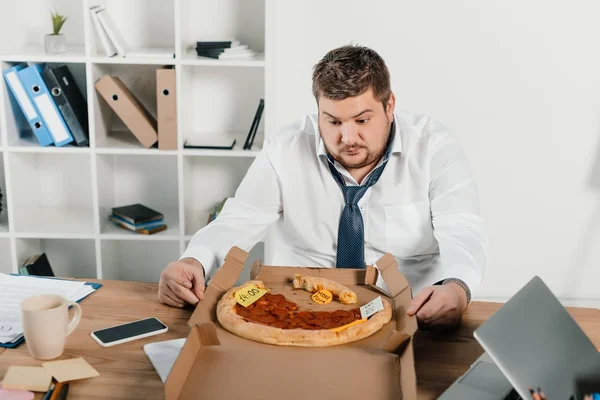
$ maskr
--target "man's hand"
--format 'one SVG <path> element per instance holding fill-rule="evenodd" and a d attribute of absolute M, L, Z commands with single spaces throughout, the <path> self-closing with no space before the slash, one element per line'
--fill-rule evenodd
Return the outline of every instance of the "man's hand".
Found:
<path fill-rule="evenodd" d="M 467 305 L 467 297 L 464 289 L 455 283 L 451 283 L 444 285 L 437 285 L 424 288 L 418 295 L 414 297 L 407 312 L 410 317 L 416 314 L 419 327 L 444 330 L 457 328 L 460 324 L 463 313 Z"/>
<path fill-rule="evenodd" d="M 172 262 L 165 268 L 161 274 L 158 292 L 158 299 L 162 302 L 172 306 L 181 308 L 188 304 L 195 305 L 204 297 L 205 280 L 203 267 L 197 260 L 190 258 L 184 258 L 184 259 Z"/>

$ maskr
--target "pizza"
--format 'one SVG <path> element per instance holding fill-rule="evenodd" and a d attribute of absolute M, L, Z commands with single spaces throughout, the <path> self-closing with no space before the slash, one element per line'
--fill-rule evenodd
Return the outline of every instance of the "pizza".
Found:
<path fill-rule="evenodd" d="M 362 319 L 359 307 L 332 311 L 300 310 L 297 304 L 286 299 L 284 295 L 273 293 L 259 280 L 251 280 L 241 285 L 232 288 L 223 295 L 217 306 L 217 319 L 225 329 L 241 337 L 263 343 L 275 345 L 313 347 L 335 346 L 363 339 L 375 333 L 391 320 L 392 308 L 388 301 L 382 297 L 383 309 L 366 319 Z M 293 283 L 295 289 L 302 289 L 312 293 L 322 289 L 328 289 L 340 303 L 358 304 L 357 293 L 331 280 L 316 277 L 295 275 Z M 246 307 L 239 304 L 235 297 L 237 290 L 253 285 L 260 289 L 266 289 L 267 293 L 253 303 Z"/>

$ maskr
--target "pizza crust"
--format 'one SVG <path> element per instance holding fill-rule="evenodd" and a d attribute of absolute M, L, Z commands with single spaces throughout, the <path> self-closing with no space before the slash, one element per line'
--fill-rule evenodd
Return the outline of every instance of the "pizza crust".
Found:
<path fill-rule="evenodd" d="M 295 289 L 303 289 L 312 293 L 325 289 L 331 292 L 335 298 L 339 300 L 343 304 L 356 304 L 358 301 L 356 293 L 344 286 L 334 281 L 324 278 L 310 276 L 306 276 L 299 274 L 295 274 L 293 285 Z"/>
<path fill-rule="evenodd" d="M 234 287 L 224 294 L 217 306 L 217 319 L 224 328 L 237 335 L 247 339 L 268 344 L 277 345 L 308 347 L 322 347 L 339 345 L 363 339 L 375 333 L 391 320 L 392 310 L 391 306 L 387 300 L 382 298 L 384 309 L 375 314 L 365 322 L 350 327 L 340 332 L 334 332 L 327 329 L 317 330 L 293 329 L 283 329 L 245 321 L 235 310 L 235 292 L 245 286 L 253 284 L 262 289 L 266 289 L 264 283 L 258 280 L 251 280 L 240 286 Z"/>

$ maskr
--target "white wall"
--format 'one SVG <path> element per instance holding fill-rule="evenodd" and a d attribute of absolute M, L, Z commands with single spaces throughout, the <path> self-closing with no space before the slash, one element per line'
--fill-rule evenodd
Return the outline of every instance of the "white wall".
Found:
<path fill-rule="evenodd" d="M 444 122 L 460 139 L 472 165 L 491 242 L 487 276 L 478 296 L 506 298 L 517 290 L 534 274 L 539 274 L 562 299 L 600 299 L 600 23 L 600 3 L 594 1 L 510 0 L 499 2 L 475 0 L 450 1 L 399 1 L 329 0 L 277 1 L 267 0 L 267 95 L 270 99 L 271 128 L 280 127 L 317 108 L 311 95 L 311 68 L 329 49 L 352 42 L 372 47 L 384 57 L 391 71 L 393 89 L 397 97 L 397 107 L 430 115 Z"/>

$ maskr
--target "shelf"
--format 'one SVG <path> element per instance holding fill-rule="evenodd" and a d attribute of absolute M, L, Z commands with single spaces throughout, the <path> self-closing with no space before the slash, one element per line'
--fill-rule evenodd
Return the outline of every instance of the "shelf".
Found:
<path fill-rule="evenodd" d="M 12 273 L 12 262 L 10 240 L 6 238 L 0 238 L 0 273 L 8 274 Z"/>
<path fill-rule="evenodd" d="M 42 147 L 33 136 L 14 139 L 7 147 L 7 151 L 12 152 L 37 153 L 90 153 L 91 151 L 89 147 L 79 147 L 71 145 L 61 146 L 63 147 L 50 146 Z"/>
<path fill-rule="evenodd" d="M 91 62 L 98 64 L 108 64 L 131 65 L 175 65 L 175 58 L 158 58 L 150 57 L 152 58 L 132 57 L 97 57 L 92 57 Z"/>
<path fill-rule="evenodd" d="M 19 233 L 93 234 L 94 230 L 92 185 L 91 180 L 91 158 L 89 154 L 73 153 L 10 153 L 6 154 L 11 171 L 11 180 L 14 184 L 11 191 L 14 229 Z"/>
<path fill-rule="evenodd" d="M 167 155 L 174 155 L 178 153 L 177 150 L 160 150 L 157 148 L 143 148 L 140 143 L 130 131 L 113 131 L 96 143 L 96 152 L 100 154 L 129 154 L 133 155 L 138 154 L 142 155 L 146 154 Z"/>
<path fill-rule="evenodd" d="M 256 59 L 248 60 L 224 60 L 214 59 L 206 57 L 202 57 L 191 54 L 187 54 L 182 57 L 181 62 L 182 65 L 191 66 L 205 66 L 228 67 L 249 67 L 262 68 L 265 66 L 265 62 L 264 55 L 259 55 Z"/>
<path fill-rule="evenodd" d="M 120 228 L 107 218 L 110 214 L 110 208 L 105 208 L 103 207 L 100 215 L 101 239 L 108 239 L 141 240 L 180 240 L 180 227 L 178 213 L 177 209 L 165 209 L 161 208 L 159 211 L 163 213 L 165 222 L 167 226 L 166 230 L 149 235 L 140 234 Z"/>
<path fill-rule="evenodd" d="M 67 52 L 59 54 L 49 54 L 45 53 L 44 49 L 30 47 L 28 48 L 22 49 L 15 53 L 0 54 L 0 61 L 15 63 L 21 62 L 36 63 L 42 63 L 46 62 L 57 63 L 85 63 L 86 61 L 85 50 L 83 46 L 67 46 Z"/>
<path fill-rule="evenodd" d="M 242 148 L 245 141 L 245 137 L 243 139 L 238 137 L 232 150 L 214 149 L 194 149 L 184 148 L 182 153 L 186 156 L 196 156 L 219 157 L 246 157 L 253 158 L 257 156 L 262 149 L 259 143 L 255 140 L 251 150 L 243 150 Z M 187 137 L 193 137 L 193 134 L 188 134 Z M 222 135 L 227 137 L 232 135 Z"/>
<path fill-rule="evenodd" d="M 129 280 L 145 282 L 158 282 L 160 278 L 160 274 L 169 263 L 178 259 L 180 255 L 179 241 L 158 241 L 130 240 L 125 241 L 121 240 L 103 240 L 101 244 L 103 270 L 102 279 L 108 279 Z"/>
<path fill-rule="evenodd" d="M 216 157 L 212 159 L 205 157 L 187 157 L 183 159 L 184 202 L 185 208 L 184 212 L 185 218 L 185 236 L 194 235 L 197 230 L 207 225 L 209 214 L 216 204 L 220 203 L 224 198 L 233 196 L 243 177 L 254 160 L 250 158 L 224 158 Z M 207 190 L 207 182 L 210 182 L 210 190 Z"/>
<path fill-rule="evenodd" d="M 183 133 L 183 144 L 187 140 L 200 143 L 204 137 L 211 142 L 216 138 L 236 139 L 238 148 L 242 147 L 253 123 L 261 99 L 265 98 L 264 71 L 259 69 L 224 69 L 216 67 L 197 68 L 188 66 L 180 68 L 181 85 L 182 89 L 179 97 L 181 104 L 181 129 Z M 254 140 L 254 146 L 259 146 L 264 136 L 264 123 L 265 117 L 264 110 Z M 265 110 L 269 105 L 265 100 Z"/>
<path fill-rule="evenodd" d="M 8 235 L 9 230 L 8 217 L 8 212 L 5 208 L 5 201 L 3 198 L 2 203 L 2 211 L 0 215 L 0 235 Z M 4 191 L 3 189 L 3 193 L 4 195 Z"/>
<path fill-rule="evenodd" d="M 67 277 L 89 279 L 93 279 L 97 278 L 96 268 L 95 245 L 94 240 L 77 238 L 73 239 L 34 238 L 28 239 L 21 238 L 16 240 L 17 258 L 18 265 L 21 265 L 30 257 L 37 254 L 46 253 L 47 258 L 56 277 Z"/>
<path fill-rule="evenodd" d="M 52 207 L 28 206 L 18 205 L 15 209 L 14 213 L 15 221 L 15 231 L 22 237 L 36 237 L 59 238 L 65 238 L 69 237 L 78 238 L 86 234 L 93 238 L 94 231 L 93 218 L 93 213 L 91 208 L 61 207 Z"/>

